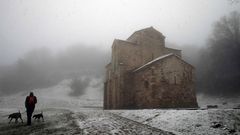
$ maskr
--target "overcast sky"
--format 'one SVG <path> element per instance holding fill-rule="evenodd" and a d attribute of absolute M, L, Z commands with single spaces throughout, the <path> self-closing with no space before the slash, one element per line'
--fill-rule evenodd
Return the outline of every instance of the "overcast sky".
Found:
<path fill-rule="evenodd" d="M 211 31 L 212 23 L 218 20 L 221 16 L 225 15 L 234 10 L 240 11 L 240 3 L 231 2 L 232 0 L 177 0 L 92 0 L 0 0 L 0 64 L 8 64 L 14 61 L 20 56 L 31 49 L 44 46 L 56 50 L 60 50 L 72 45 L 87 45 L 96 47 L 105 50 L 110 49 L 112 42 L 115 38 L 121 39 L 125 39 L 135 31 L 143 28 L 152 26 L 164 34 L 167 41 L 180 45 L 191 44 L 200 46 L 204 44 Z"/>

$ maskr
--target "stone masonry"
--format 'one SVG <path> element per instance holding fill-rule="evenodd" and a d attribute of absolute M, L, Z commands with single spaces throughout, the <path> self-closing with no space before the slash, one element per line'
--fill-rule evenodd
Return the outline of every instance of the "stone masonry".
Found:
<path fill-rule="evenodd" d="M 112 46 L 112 53 L 111 62 L 106 67 L 106 79 L 104 85 L 104 109 L 130 109 L 165 108 L 194 108 L 198 107 L 194 87 L 194 67 L 181 59 L 181 50 L 174 49 L 165 47 L 165 37 L 158 31 L 151 27 L 134 32 L 126 41 L 115 39 Z"/>

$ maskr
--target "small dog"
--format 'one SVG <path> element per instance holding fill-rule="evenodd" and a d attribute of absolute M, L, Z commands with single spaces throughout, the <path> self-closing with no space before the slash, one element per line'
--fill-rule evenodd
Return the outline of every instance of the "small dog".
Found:
<path fill-rule="evenodd" d="M 33 115 L 33 117 L 36 121 L 36 119 L 40 120 L 41 117 L 43 122 L 44 121 L 43 112 L 41 112 L 41 113 Z"/>
<path fill-rule="evenodd" d="M 15 119 L 15 123 L 18 122 L 18 118 L 21 119 L 22 123 L 23 123 L 22 117 L 19 109 L 19 112 L 10 114 L 8 118 L 9 119 L 10 119 L 9 123 L 13 120 L 11 119 Z"/>

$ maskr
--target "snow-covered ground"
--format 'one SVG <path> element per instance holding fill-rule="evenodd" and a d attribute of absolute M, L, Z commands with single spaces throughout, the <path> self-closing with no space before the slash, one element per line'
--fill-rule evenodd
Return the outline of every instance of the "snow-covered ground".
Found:
<path fill-rule="evenodd" d="M 82 116 L 78 120 L 79 127 L 83 130 L 83 134 L 91 134 L 89 135 L 96 134 L 108 134 L 119 135 L 117 134 L 126 135 L 153 135 L 158 134 L 169 135 L 173 135 L 173 133 L 169 132 L 140 123 L 120 116 L 115 114 L 108 111 L 92 111 L 88 110 L 90 111 L 85 111 L 77 112 L 76 115 L 78 116 Z"/>
<path fill-rule="evenodd" d="M 216 105 L 219 107 L 217 108 L 226 109 L 230 109 L 239 107 L 240 109 L 240 95 L 238 96 L 233 97 L 229 98 L 225 98 L 220 96 L 211 96 L 202 94 L 198 94 L 197 96 L 197 100 L 200 107 L 202 108 L 206 108 L 207 105 Z"/>
<path fill-rule="evenodd" d="M 215 98 L 203 95 L 198 95 L 198 102 L 201 108 L 206 108 L 207 105 L 218 105 L 220 108 L 205 110 L 187 110 L 165 109 L 124 110 L 103 110 L 102 107 L 103 102 L 102 97 L 102 91 L 95 87 L 97 80 L 93 80 L 90 84 L 85 94 L 81 96 L 68 96 L 72 91 L 69 85 L 72 80 L 65 80 L 57 85 L 49 88 L 32 90 L 38 98 L 38 102 L 36 105 L 35 113 L 43 112 L 45 118 L 45 122 L 39 121 L 33 121 L 32 127 L 26 126 L 26 114 L 24 106 L 25 97 L 29 94 L 29 91 L 22 92 L 9 96 L 0 97 L 0 135 L 10 134 L 40 134 L 38 135 L 47 134 L 114 134 L 135 134 L 133 135 L 140 134 L 144 135 L 147 134 L 161 134 L 166 135 L 171 134 L 190 135 L 194 134 L 198 135 L 207 134 L 211 135 L 240 134 L 240 109 L 231 109 L 238 106 L 240 102 L 239 98 L 233 98 L 229 99 L 221 98 Z M 8 124 L 8 120 L 7 118 L 10 113 L 18 112 L 20 110 L 23 117 L 24 123 L 13 123 Z"/>
<path fill-rule="evenodd" d="M 230 132 L 234 132 L 236 134 L 240 134 L 240 110 L 235 110 L 231 109 L 225 110 L 221 109 L 203 110 L 166 110 L 154 109 L 152 110 L 115 110 L 110 112 L 112 112 L 126 118 L 145 124 L 153 127 L 170 131 L 176 134 L 185 135 L 193 134 L 198 135 L 206 134 L 211 135 L 221 135 L 230 134 Z M 220 124 L 219 127 L 215 128 L 213 126 L 218 124 Z"/>
<path fill-rule="evenodd" d="M 40 110 L 44 112 L 45 113 L 43 113 L 45 121 L 39 120 L 32 120 L 32 125 L 27 127 L 26 122 L 26 113 L 22 113 L 22 115 L 24 123 L 18 122 L 19 123 L 12 122 L 8 124 L 9 120 L 8 121 L 7 116 L 11 111 L 9 110 L 1 109 L 0 111 L 0 115 L 3 115 L 0 119 L 0 135 L 30 135 L 28 134 L 35 135 L 43 135 L 47 134 L 58 135 L 63 135 L 81 134 L 82 132 L 80 128 L 78 126 L 75 119 L 73 114 L 71 111 L 62 109 L 55 109 L 49 108 L 51 109 L 46 109 Z"/>
<path fill-rule="evenodd" d="M 37 109 L 52 108 L 57 108 L 72 109 L 77 108 L 75 109 L 82 108 L 102 108 L 103 102 L 103 100 L 102 91 L 95 87 L 94 86 L 95 80 L 94 81 L 90 83 L 89 87 L 86 88 L 86 92 L 84 95 L 75 97 L 68 95 L 73 91 L 70 87 L 71 80 L 64 80 L 57 85 L 55 86 L 43 89 L 38 89 L 32 90 L 37 97 L 38 101 L 37 105 L 36 103 Z M 6 96 L 0 97 L 0 107 L 3 108 L 15 108 L 17 112 L 19 110 L 24 111 L 25 109 L 24 103 L 25 101 L 26 96 L 28 96 L 30 91 L 24 91 L 26 92 L 22 92 L 14 94 L 10 96 Z"/>

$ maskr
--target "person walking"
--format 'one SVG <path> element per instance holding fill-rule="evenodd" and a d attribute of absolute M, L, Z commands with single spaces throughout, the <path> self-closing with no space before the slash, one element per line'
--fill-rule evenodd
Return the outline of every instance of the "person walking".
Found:
<path fill-rule="evenodd" d="M 33 113 L 35 108 L 35 104 L 37 103 L 37 99 L 36 96 L 34 96 L 33 92 L 30 92 L 29 96 L 26 97 L 25 104 L 27 115 L 27 125 L 31 125 L 31 121 L 32 113 Z"/>

